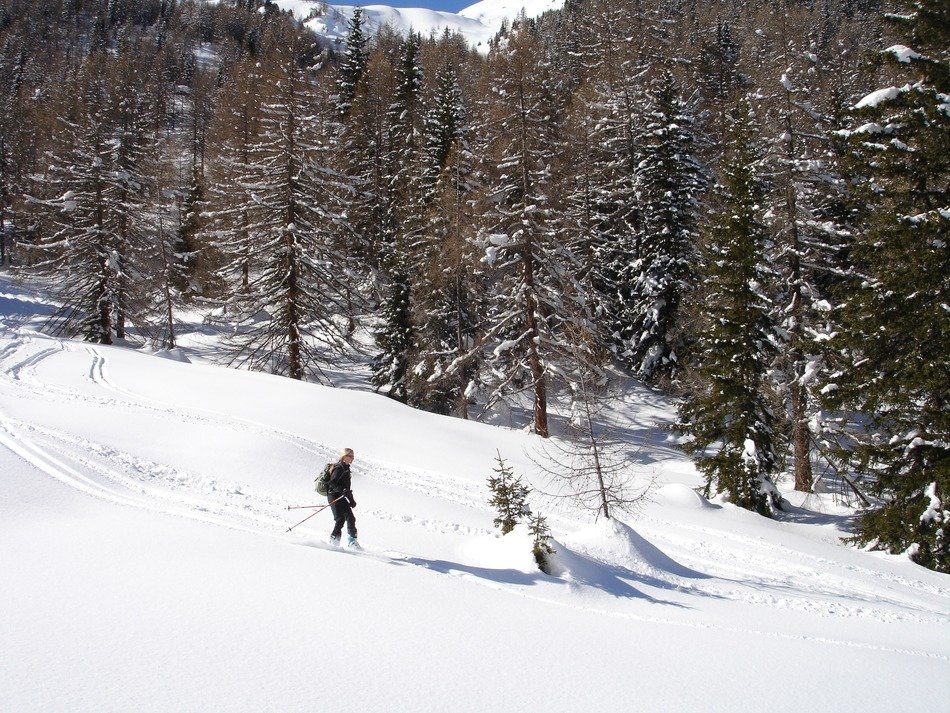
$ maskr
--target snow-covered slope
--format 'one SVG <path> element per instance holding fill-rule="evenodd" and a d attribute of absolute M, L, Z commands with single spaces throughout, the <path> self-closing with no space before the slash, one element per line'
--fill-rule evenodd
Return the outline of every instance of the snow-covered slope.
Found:
<path fill-rule="evenodd" d="M 399 8 L 383 5 L 370 5 L 362 6 L 368 32 L 375 33 L 381 27 L 388 26 L 404 35 L 413 30 L 425 36 L 439 35 L 445 30 L 459 33 L 473 46 L 484 52 L 488 51 L 488 41 L 497 33 L 505 19 L 512 20 L 524 10 L 527 17 L 539 16 L 543 12 L 563 7 L 563 0 L 484 0 L 456 13 L 441 12 L 422 8 Z M 283 10 L 292 12 L 297 19 L 305 22 L 314 32 L 335 41 L 342 42 L 346 37 L 348 23 L 356 6 L 346 5 L 328 5 L 310 0 L 276 0 L 276 4 Z"/>
<path fill-rule="evenodd" d="M 631 389 L 627 400 L 640 477 L 657 477 L 653 499 L 637 517 L 602 522 L 536 495 L 532 505 L 549 516 L 557 548 L 551 577 L 535 569 L 524 532 L 495 537 L 485 482 L 498 449 L 515 471 L 539 488 L 544 485 L 530 457 L 537 444 L 530 434 L 417 412 L 366 391 L 327 388 L 204 364 L 214 350 L 214 337 L 196 322 L 181 353 L 159 355 L 51 338 L 34 331 L 37 316 L 50 312 L 42 297 L 13 288 L 0 272 L 0 710 L 13 712 L 322 711 L 819 711 L 854 712 L 935 710 L 950 698 L 950 577 L 919 568 L 904 558 L 857 551 L 839 543 L 850 512 L 828 497 L 813 497 L 778 522 L 698 497 L 694 467 L 666 443 L 654 424 L 672 415 L 668 404 L 646 390 Z M 288 533 L 311 510 L 286 508 L 317 503 L 311 478 L 343 445 L 355 448 L 354 485 L 363 554 L 328 549 L 329 514 L 324 511 Z"/>

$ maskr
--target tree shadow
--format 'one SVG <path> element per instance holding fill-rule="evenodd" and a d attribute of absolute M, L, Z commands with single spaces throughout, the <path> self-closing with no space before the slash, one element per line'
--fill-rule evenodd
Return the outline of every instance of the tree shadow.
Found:
<path fill-rule="evenodd" d="M 825 513 L 802 506 L 796 506 L 784 499 L 782 509 L 774 513 L 774 519 L 783 522 L 821 526 L 832 526 L 841 532 L 843 537 L 854 531 L 855 524 L 860 515 L 853 513 Z"/>
<path fill-rule="evenodd" d="M 32 298 L 27 293 L 18 291 L 14 294 L 0 292 L 0 322 L 9 329 L 17 329 L 30 324 L 40 325 L 54 315 L 56 311 L 55 306 L 39 298 Z M 0 290 L 4 286 L 0 285 Z"/>
<path fill-rule="evenodd" d="M 570 570 L 562 569 L 551 576 L 540 572 L 530 572 L 509 568 L 494 568 L 477 566 L 446 560 L 411 557 L 393 562 L 412 565 L 442 574 L 469 576 L 494 583 L 522 587 L 530 587 L 545 583 L 554 584 L 564 584 L 574 589 L 592 588 L 619 599 L 636 599 L 650 603 L 685 609 L 691 608 L 684 604 L 652 596 L 634 585 L 639 584 L 697 595 L 695 590 L 675 585 L 657 578 L 638 574 L 621 567 L 594 561 L 575 553 L 574 558 L 586 560 L 589 564 L 585 567 L 576 567 Z M 701 592 L 705 596 L 712 596 Z"/>

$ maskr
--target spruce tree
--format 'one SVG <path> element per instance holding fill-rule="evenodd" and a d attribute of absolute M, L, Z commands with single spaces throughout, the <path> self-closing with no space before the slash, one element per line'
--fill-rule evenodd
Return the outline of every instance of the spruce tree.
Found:
<path fill-rule="evenodd" d="M 777 447 L 768 373 L 774 352 L 774 328 L 771 305 L 765 292 L 770 282 L 765 255 L 766 232 L 760 211 L 762 188 L 756 171 L 759 160 L 754 142 L 756 130 L 747 101 L 741 101 L 735 109 L 717 214 L 709 227 L 701 277 L 709 292 L 700 296 L 707 319 L 699 327 L 691 357 L 688 391 L 679 408 L 679 430 L 686 435 L 684 450 L 697 456 L 697 467 L 705 476 L 707 496 L 719 492 L 730 502 L 768 516 L 780 501 L 771 479 L 777 464 Z"/>
<path fill-rule="evenodd" d="M 390 132 L 385 180 L 389 183 L 382 228 L 380 272 L 383 283 L 382 308 L 379 314 L 381 323 L 374 338 L 380 351 L 374 359 L 372 383 L 377 389 L 384 388 L 388 396 L 403 402 L 408 400 L 408 378 L 416 337 L 411 313 L 416 273 L 417 248 L 421 226 L 420 213 L 423 207 L 420 134 L 423 115 L 420 96 L 423 78 L 420 56 L 420 37 L 411 33 L 402 44 L 396 69 L 396 94 L 389 110 Z"/>
<path fill-rule="evenodd" d="M 562 222 L 569 247 L 583 262 L 584 283 L 589 285 L 600 334 L 598 339 L 619 353 L 630 337 L 629 315 L 633 302 L 634 274 L 631 267 L 639 256 L 640 201 L 636 176 L 638 119 L 643 110 L 638 101 L 645 68 L 637 52 L 642 48 L 640 32 L 645 28 L 639 17 L 634 19 L 631 7 L 606 0 L 597 0 L 579 15 L 577 32 L 582 38 L 575 59 L 585 80 L 576 90 L 569 105 L 568 140 L 563 152 L 564 170 Z"/>
<path fill-rule="evenodd" d="M 630 337 L 622 354 L 638 376 L 646 380 L 675 377 L 679 369 L 679 355 L 685 352 L 685 338 L 679 324 L 681 303 L 695 284 L 700 203 L 705 187 L 705 173 L 696 156 L 698 145 L 692 114 L 681 97 L 678 84 L 670 73 L 665 73 L 654 86 L 650 96 L 651 106 L 642 136 L 641 159 L 638 168 L 639 186 L 642 203 L 642 250 L 633 266 L 636 276 L 633 292 L 634 303 L 628 317 Z"/>
<path fill-rule="evenodd" d="M 349 22 L 346 43 L 346 50 L 339 68 L 339 75 L 336 81 L 338 92 L 334 99 L 341 117 L 345 120 L 352 110 L 354 99 L 360 87 L 360 83 L 366 70 L 369 57 L 368 40 L 363 30 L 364 20 L 362 7 L 356 7 Z"/>
<path fill-rule="evenodd" d="M 532 551 L 539 569 L 546 574 L 551 574 L 551 569 L 549 557 L 556 552 L 550 542 L 550 529 L 545 518 L 539 514 L 529 517 L 528 529 L 529 534 L 532 538 Z"/>
<path fill-rule="evenodd" d="M 496 510 L 498 514 L 493 521 L 495 525 L 499 527 L 502 535 L 506 534 L 512 531 L 522 518 L 530 514 L 530 510 L 527 504 L 527 498 L 531 490 L 521 482 L 504 460 L 499 452 L 496 459 L 498 466 L 492 470 L 498 475 L 488 477 L 488 486 L 492 494 L 489 502 Z"/>
<path fill-rule="evenodd" d="M 856 180 L 860 220 L 850 255 L 856 277 L 841 294 L 842 330 L 833 343 L 840 358 L 840 369 L 824 388 L 830 407 L 860 414 L 857 427 L 847 430 L 854 442 L 844 453 L 856 471 L 867 478 L 880 501 L 862 515 L 857 528 L 857 541 L 893 553 L 907 552 L 914 561 L 938 571 L 950 572 L 950 310 L 950 209 L 947 199 L 950 171 L 950 7 L 942 0 L 918 0 L 906 3 L 908 13 L 889 16 L 910 42 L 889 47 L 881 53 L 881 62 L 893 72 L 894 84 L 868 95 L 856 105 L 856 120 L 862 125 L 850 133 Z"/>

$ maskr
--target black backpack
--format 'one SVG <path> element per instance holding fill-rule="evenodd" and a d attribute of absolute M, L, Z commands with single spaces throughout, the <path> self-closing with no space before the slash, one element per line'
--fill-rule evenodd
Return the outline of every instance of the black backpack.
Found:
<path fill-rule="evenodd" d="M 335 465 L 335 463 L 328 463 L 325 467 L 322 472 L 315 480 L 315 489 L 318 494 L 325 496 L 328 494 L 328 491 L 330 476 Z"/>

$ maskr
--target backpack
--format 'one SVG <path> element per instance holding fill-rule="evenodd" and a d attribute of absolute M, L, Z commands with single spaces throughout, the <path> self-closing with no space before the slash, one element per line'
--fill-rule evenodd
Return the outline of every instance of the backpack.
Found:
<path fill-rule="evenodd" d="M 328 489 L 330 476 L 335 465 L 335 463 L 328 463 L 320 474 L 315 480 L 315 489 L 318 494 L 325 496 L 328 494 Z"/>

